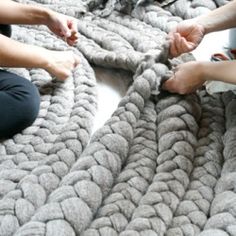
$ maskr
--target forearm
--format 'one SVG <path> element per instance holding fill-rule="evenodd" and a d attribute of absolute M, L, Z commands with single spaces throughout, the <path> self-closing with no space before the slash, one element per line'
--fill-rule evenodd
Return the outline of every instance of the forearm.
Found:
<path fill-rule="evenodd" d="M 3 67 L 20 67 L 31 68 L 35 67 L 40 68 L 45 68 L 47 65 L 47 57 L 45 57 L 45 55 L 46 49 L 37 47 L 38 46 L 27 45 L 13 40 L 0 34 L 0 66 Z"/>
<path fill-rule="evenodd" d="M 236 61 L 222 61 L 218 62 L 202 62 L 201 65 L 202 76 L 207 80 L 212 80 L 226 82 L 234 84 L 236 84 Z"/>
<path fill-rule="evenodd" d="M 223 6 L 212 11 L 208 14 L 197 17 L 196 20 L 199 24 L 203 25 L 206 34 L 211 32 L 223 30 L 230 28 L 236 27 L 236 0 L 233 1 Z"/>
<path fill-rule="evenodd" d="M 49 18 L 50 12 L 51 11 L 47 9 L 42 7 L 36 6 L 27 5 L 14 2 L 15 1 L 7 0 L 0 0 L 0 24 L 46 24 L 46 23 Z"/>

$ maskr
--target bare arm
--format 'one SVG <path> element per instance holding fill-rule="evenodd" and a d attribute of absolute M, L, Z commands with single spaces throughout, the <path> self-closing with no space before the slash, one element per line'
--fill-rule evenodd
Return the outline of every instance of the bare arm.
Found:
<path fill-rule="evenodd" d="M 196 18 L 196 22 L 200 24 L 204 27 L 205 31 L 206 34 L 212 32 L 223 30 L 230 28 L 236 27 L 236 0 L 232 1 L 227 4 L 210 12 L 210 13 Z"/>
<path fill-rule="evenodd" d="M 170 47 L 170 55 L 173 57 L 179 56 L 183 53 L 189 52 L 196 48 L 200 43 L 204 37 L 204 35 L 211 32 L 218 31 L 230 28 L 236 27 L 236 0 L 235 0 L 221 7 L 214 10 L 207 14 L 188 20 L 186 20 L 178 24 L 174 29 L 170 31 L 169 35 Z"/>
<path fill-rule="evenodd" d="M 73 69 L 77 66 L 79 62 L 79 58 L 73 52 L 69 51 L 53 51 L 49 50 L 39 47 L 31 45 L 24 44 L 13 40 L 0 34 L 0 67 L 13 67 L 36 68 L 41 68 L 46 70 L 50 73 L 58 78 L 58 79 L 63 80 L 67 79 L 71 74 Z"/>
<path fill-rule="evenodd" d="M 207 80 L 212 80 L 226 82 L 234 84 L 236 84 L 236 62 L 235 60 L 233 61 L 229 61 L 211 62 L 202 62 L 201 65 L 202 76 Z"/>
<path fill-rule="evenodd" d="M 203 85 L 207 81 L 219 81 L 231 83 L 236 85 L 236 61 L 231 61 L 209 62 L 201 62 L 193 61 L 189 62 L 179 65 L 175 70 L 173 76 L 164 83 L 163 88 L 171 92 L 183 94 L 191 93 L 195 91 Z"/>
<path fill-rule="evenodd" d="M 34 46 L 21 43 L 8 38 L 0 34 L 0 66 L 5 67 L 11 67 L 42 68 L 62 80 L 66 79 L 71 73 L 74 68 L 78 65 L 79 61 L 78 56 L 71 52 L 60 52 L 52 51 Z M 0 0 L 0 24 L 45 24 L 53 32 L 59 36 L 66 38 L 67 43 L 71 45 L 76 43 L 78 38 L 77 33 L 77 24 L 76 19 L 55 12 L 48 9 L 37 6 L 31 6 L 18 3 L 8 0 Z"/>
<path fill-rule="evenodd" d="M 26 68 L 38 67 L 42 68 L 46 66 L 47 62 L 45 57 L 46 49 L 37 47 L 38 46 L 28 45 L 24 44 L 11 39 L 5 36 L 0 34 L 0 66 L 5 67 L 28 67 Z"/>
<path fill-rule="evenodd" d="M 9 0 L 0 0 L 0 24 L 47 24 L 50 14 L 50 10 L 39 6 L 35 6 L 27 5 L 19 3 Z"/>
<path fill-rule="evenodd" d="M 11 0 L 0 0 L 0 24 L 30 24 L 30 25 L 34 24 L 45 25 L 54 33 L 60 37 L 66 38 L 67 43 L 72 46 L 76 43 L 78 38 L 77 25 L 77 21 L 75 18 L 61 14 L 46 8 L 36 5 L 34 6 L 17 3 Z"/>

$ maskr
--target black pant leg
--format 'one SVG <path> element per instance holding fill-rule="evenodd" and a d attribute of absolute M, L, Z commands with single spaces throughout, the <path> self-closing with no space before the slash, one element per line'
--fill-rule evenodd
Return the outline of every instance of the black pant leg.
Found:
<path fill-rule="evenodd" d="M 10 137 L 15 134 L 21 131 L 32 124 L 36 118 L 38 114 L 40 102 L 40 98 L 38 90 L 31 82 L 19 76 L 12 73 L 7 72 L 3 70 L 0 70 L 0 138 L 5 138 Z"/>
<path fill-rule="evenodd" d="M 10 25 L 6 25 L 0 24 L 0 34 L 2 34 L 8 37 L 11 37 L 12 29 L 11 31 L 11 26 Z"/>

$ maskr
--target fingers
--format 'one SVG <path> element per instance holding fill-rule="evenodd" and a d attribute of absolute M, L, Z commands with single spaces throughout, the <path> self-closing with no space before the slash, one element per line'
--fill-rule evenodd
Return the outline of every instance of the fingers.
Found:
<path fill-rule="evenodd" d="M 72 33 L 75 32 L 79 31 L 78 30 L 78 25 L 76 20 L 74 19 L 70 19 L 68 22 L 68 26 Z"/>
<path fill-rule="evenodd" d="M 72 76 L 73 75 L 73 71 L 78 65 L 80 63 L 79 56 L 74 53 L 70 51 L 69 50 L 68 54 L 70 58 L 69 57 L 68 61 L 64 61 L 64 68 L 62 65 L 60 68 L 61 72 L 59 77 L 57 77 L 61 80 L 65 80 Z M 69 65 L 68 63 L 69 60 Z"/>
<path fill-rule="evenodd" d="M 79 57 L 75 52 L 71 51 L 66 51 L 65 54 L 65 58 L 67 58 L 67 60 L 69 63 L 69 67 L 70 69 L 74 69 L 80 62 L 80 58 Z"/>
<path fill-rule="evenodd" d="M 167 80 L 163 83 L 162 88 L 164 90 L 166 90 L 172 93 L 176 93 L 180 91 L 178 91 L 179 85 L 179 84 L 178 80 L 176 76 L 177 73 L 178 75 L 179 66 L 177 66 L 172 69 L 172 71 L 173 75 Z"/>
<path fill-rule="evenodd" d="M 79 57 L 75 54 L 74 55 L 74 68 L 78 66 L 77 65 L 81 62 L 80 61 Z"/>
<path fill-rule="evenodd" d="M 65 17 L 63 18 L 65 19 L 61 20 L 61 27 L 60 34 L 63 39 L 71 46 L 75 45 L 78 41 L 78 32 L 77 28 L 78 28 L 76 19 Z"/>
<path fill-rule="evenodd" d="M 179 33 L 172 33 L 170 36 L 170 52 L 172 57 L 176 57 L 180 55 L 182 52 L 183 54 L 182 47 L 182 43 L 183 45 L 182 38 Z"/>
<path fill-rule="evenodd" d="M 176 92 L 175 85 L 175 76 L 172 76 L 172 77 L 167 80 L 167 81 L 163 83 L 162 88 L 164 90 L 166 90 L 172 93 L 175 93 Z"/>
<path fill-rule="evenodd" d="M 71 33 L 70 37 L 67 38 L 67 43 L 71 46 L 75 45 L 78 41 L 78 25 L 76 20 L 72 18 L 73 19 L 69 19 L 68 22 L 68 28 L 69 28 Z"/>
<path fill-rule="evenodd" d="M 71 36 L 71 32 L 66 21 L 61 21 L 60 33 L 63 37 L 67 38 Z"/>
<path fill-rule="evenodd" d="M 177 51 L 179 55 L 183 53 L 185 53 L 191 51 L 193 49 L 193 45 L 192 43 L 187 41 L 185 38 L 180 36 L 180 34 L 177 34 L 176 37 L 176 43 Z"/>
<path fill-rule="evenodd" d="M 176 57 L 179 56 L 178 49 L 177 51 L 177 46 L 174 39 L 173 38 L 170 42 L 170 53 L 172 57 Z"/>
<path fill-rule="evenodd" d="M 189 52 L 191 50 L 192 46 L 187 40 L 178 33 L 174 33 L 171 38 L 170 41 L 170 52 L 173 57 L 176 57 L 182 54 L 182 53 Z"/>
<path fill-rule="evenodd" d="M 170 53 L 172 57 L 176 57 L 182 54 L 183 53 L 189 52 L 196 48 L 196 44 L 190 41 L 186 41 L 188 40 L 184 37 L 180 35 L 180 33 L 175 32 L 171 32 L 168 36 L 170 43 Z"/>
<path fill-rule="evenodd" d="M 67 43 L 71 46 L 75 45 L 78 41 L 78 32 L 72 32 L 72 35 L 68 38 L 67 39 Z"/>

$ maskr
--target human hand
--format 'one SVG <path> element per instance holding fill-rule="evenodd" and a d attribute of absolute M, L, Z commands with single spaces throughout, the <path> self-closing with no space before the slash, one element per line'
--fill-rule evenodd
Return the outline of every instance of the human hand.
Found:
<path fill-rule="evenodd" d="M 162 88 L 172 93 L 187 94 L 192 93 L 194 92 L 204 84 L 206 80 L 204 76 L 201 62 L 197 62 L 193 61 L 195 62 L 188 62 L 177 66 L 174 70 L 174 75 L 163 84 Z"/>
<path fill-rule="evenodd" d="M 189 52 L 193 50 L 199 45 L 203 38 L 205 34 L 205 32 L 204 27 L 200 24 L 193 20 L 185 20 L 177 25 L 176 28 L 171 31 L 168 36 L 170 43 L 170 53 L 171 57 L 176 57 L 182 54 L 183 53 Z"/>
<path fill-rule="evenodd" d="M 47 61 L 45 64 L 43 68 L 49 72 L 51 74 L 57 77 L 57 79 L 64 81 L 65 80 L 70 76 L 71 76 L 73 70 L 79 63 L 79 57 L 71 51 L 57 51 L 45 50 L 44 58 L 45 57 Z"/>
<path fill-rule="evenodd" d="M 72 46 L 77 43 L 78 39 L 77 21 L 75 18 L 68 16 L 52 11 L 51 11 L 49 15 L 49 20 L 47 23 L 47 27 L 54 33 L 60 37 L 61 37 L 71 46 Z"/>

